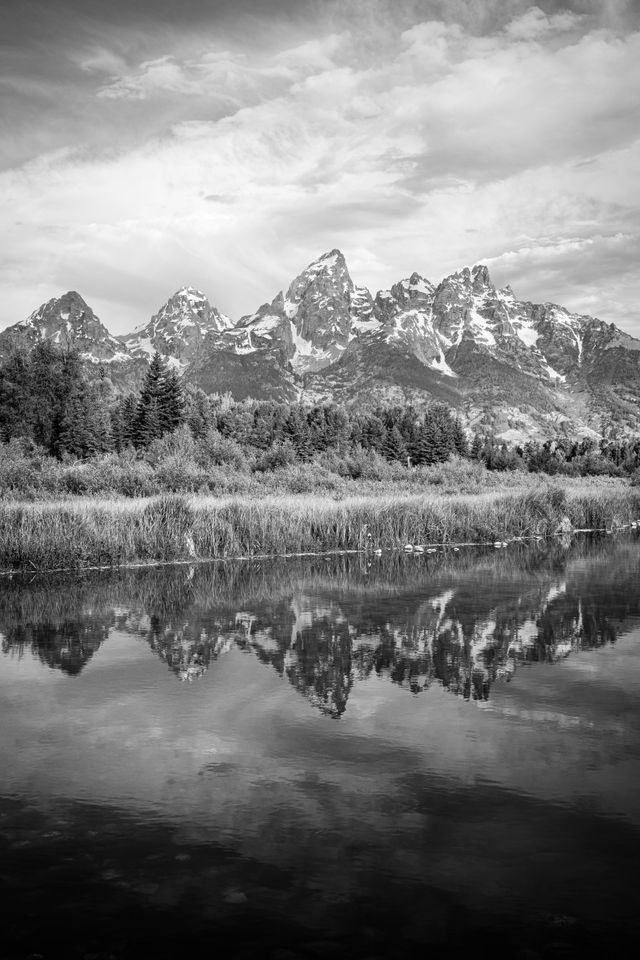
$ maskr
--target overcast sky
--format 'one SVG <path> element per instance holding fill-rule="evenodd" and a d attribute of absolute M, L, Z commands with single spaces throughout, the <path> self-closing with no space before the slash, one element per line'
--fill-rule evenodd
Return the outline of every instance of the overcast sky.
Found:
<path fill-rule="evenodd" d="M 523 0 L 19 0 L 2 0 L 0 7 L 0 211 L 0 328 L 24 318 L 43 301 L 76 288 L 115 334 L 147 320 L 180 285 L 196 285 L 222 310 L 236 318 L 270 299 L 314 258 L 335 246 L 344 251 L 353 279 L 375 291 L 417 270 L 433 281 L 476 261 L 489 264 L 494 281 L 533 301 L 553 300 L 640 333 L 640 5 L 636 0 L 541 0 L 536 7 Z"/>

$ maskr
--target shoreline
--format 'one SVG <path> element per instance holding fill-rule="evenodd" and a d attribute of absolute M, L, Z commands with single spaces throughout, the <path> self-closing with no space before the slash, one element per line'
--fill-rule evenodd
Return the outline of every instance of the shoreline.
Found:
<path fill-rule="evenodd" d="M 587 485 L 555 482 L 526 489 L 485 490 L 474 494 L 445 494 L 433 492 L 362 494 L 336 499 L 309 494 L 256 497 L 224 497 L 172 494 L 137 500 L 99 500 L 84 498 L 72 501 L 0 502 L 0 572 L 44 573 L 227 560 L 266 560 L 279 557 L 402 550 L 408 544 L 419 548 L 417 552 L 466 546 L 493 546 L 581 531 L 611 531 L 634 527 L 640 520 L 640 492 L 627 484 Z"/>
<path fill-rule="evenodd" d="M 392 554 L 410 556 L 431 556 L 448 550 L 456 552 L 464 548 L 484 548 L 505 549 L 514 544 L 537 543 L 579 534 L 601 533 L 609 536 L 629 530 L 640 528 L 640 521 L 627 524 L 623 524 L 610 530 L 604 527 L 576 528 L 564 533 L 558 532 L 542 536 L 514 537 L 507 541 L 446 542 L 437 544 L 414 545 L 411 551 L 399 546 L 387 548 L 383 551 L 351 549 L 330 549 L 313 552 L 272 553 L 213 557 L 196 557 L 185 559 L 151 560 L 132 561 L 119 564 L 91 565 L 86 566 L 41 568 L 30 566 L 15 568 L 0 568 L 0 578 L 29 574 L 54 574 L 137 570 L 176 566 L 187 566 L 273 560 L 287 560 L 346 556 L 379 557 L 383 554 Z"/>

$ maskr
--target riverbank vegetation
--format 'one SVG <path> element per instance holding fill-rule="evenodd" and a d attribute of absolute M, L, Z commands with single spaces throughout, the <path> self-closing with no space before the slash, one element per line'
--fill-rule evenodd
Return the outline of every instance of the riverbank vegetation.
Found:
<path fill-rule="evenodd" d="M 431 545 L 506 541 L 516 538 L 542 537 L 580 527 L 615 529 L 640 519 L 640 493 L 618 483 L 603 488 L 581 484 L 569 489 L 549 484 L 536 489 L 453 496 L 420 493 L 334 498 L 323 496 L 270 495 L 262 498 L 165 495 L 149 499 L 110 500 L 78 500 L 59 503 L 0 503 L 0 569 L 53 569 L 216 558 L 247 557 L 341 550 L 371 551 L 402 548 L 409 543 L 428 550 Z"/>
<path fill-rule="evenodd" d="M 640 438 L 623 437 L 560 439 L 511 445 L 464 430 L 459 419 L 438 402 L 421 411 L 406 405 L 348 408 L 329 403 L 314 404 L 247 401 L 236 403 L 228 396 L 210 395 L 184 385 L 156 354 L 137 393 L 117 396 L 104 368 L 90 382 L 76 354 L 60 351 L 45 340 L 27 354 L 15 353 L 0 365 L 0 497 L 38 498 L 71 495 L 147 496 L 163 492 L 239 493 L 248 494 L 278 490 L 296 493 L 319 491 L 350 493 L 355 480 L 372 488 L 381 482 L 411 489 L 435 482 L 439 465 L 453 458 L 468 464 L 467 477 L 459 467 L 456 477 L 466 491 L 492 485 L 485 472 L 503 474 L 502 486 L 521 482 L 508 474 L 539 473 L 561 476 L 640 477 Z"/>
<path fill-rule="evenodd" d="M 633 488 L 639 472 L 640 440 L 553 442 L 517 448 L 467 433 L 452 412 L 439 403 L 419 411 L 408 405 L 355 410 L 328 404 L 311 405 L 248 401 L 236 403 L 229 398 L 186 388 L 156 355 L 138 394 L 116 397 L 106 377 L 88 381 L 76 355 L 59 352 L 45 341 L 27 355 L 16 354 L 0 366 L 0 568 L 46 569 L 340 550 L 370 550 L 462 542 L 489 542 L 550 535 L 561 529 L 623 526 L 640 517 L 640 494 Z"/>

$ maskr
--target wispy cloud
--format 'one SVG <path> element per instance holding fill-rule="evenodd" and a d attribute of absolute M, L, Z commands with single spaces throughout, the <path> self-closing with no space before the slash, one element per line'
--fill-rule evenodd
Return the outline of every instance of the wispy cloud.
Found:
<path fill-rule="evenodd" d="M 489 259 L 498 280 L 534 299 L 554 299 L 640 331 L 634 312 L 639 292 L 627 254 L 640 234 L 640 103 L 640 35 L 619 3 L 606 14 L 586 0 L 577 5 L 510 3 L 360 2 L 305 5 L 306 18 L 285 20 L 283 5 L 269 4 L 269 19 L 242 11 L 242 30 L 225 5 L 215 27 L 159 26 L 151 40 L 134 31 L 128 47 L 116 29 L 72 52 L 78 75 L 71 85 L 83 119 L 79 125 L 60 107 L 60 124 L 69 134 L 62 146 L 51 133 L 47 152 L 0 175 L 10 259 L 0 271 L 4 324 L 23 318 L 44 291 L 50 297 L 73 285 L 100 308 L 104 320 L 119 332 L 147 317 L 177 285 L 193 281 L 232 316 L 249 311 L 273 294 L 324 248 L 342 246 L 356 280 L 378 288 L 417 268 L 435 279 L 466 263 Z"/>

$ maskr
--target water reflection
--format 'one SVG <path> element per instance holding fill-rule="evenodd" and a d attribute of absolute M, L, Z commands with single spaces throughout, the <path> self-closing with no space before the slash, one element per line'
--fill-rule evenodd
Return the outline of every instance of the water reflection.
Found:
<path fill-rule="evenodd" d="M 512 678 L 519 664 L 542 661 L 553 663 L 578 651 L 612 643 L 640 617 L 640 598 L 635 589 L 640 571 L 640 553 L 636 539 L 589 541 L 586 537 L 570 543 L 510 548 L 506 551 L 410 557 L 392 555 L 374 560 L 358 556 L 139 570 L 75 579 L 5 580 L 0 591 L 0 631 L 4 655 L 21 657 L 29 650 L 45 665 L 77 676 L 114 629 L 141 638 L 181 681 L 199 680 L 220 656 L 235 648 L 249 652 L 284 677 L 321 712 L 335 718 L 344 715 L 353 686 L 374 674 L 417 694 L 436 684 L 465 699 L 488 700 L 493 683 Z"/>
<path fill-rule="evenodd" d="M 613 955 L 640 933 L 637 865 L 640 848 L 640 649 L 638 643 L 640 542 L 634 535 L 454 555 L 358 557 L 166 568 L 64 578 L 0 579 L 0 862 L 0 897 L 9 920 L 3 928 L 3 956 L 76 958 L 203 957 L 366 960 L 376 957 L 572 957 Z M 528 663 L 562 661 L 564 666 L 527 670 Z M 465 697 L 488 708 L 470 709 Z"/>

